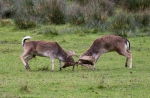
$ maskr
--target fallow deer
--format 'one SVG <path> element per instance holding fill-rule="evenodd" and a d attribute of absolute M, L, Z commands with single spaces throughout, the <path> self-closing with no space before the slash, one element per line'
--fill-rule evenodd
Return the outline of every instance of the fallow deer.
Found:
<path fill-rule="evenodd" d="M 95 66 L 97 61 L 102 54 L 108 52 L 112 51 L 116 51 L 117 53 L 126 57 L 127 57 L 125 64 L 125 67 L 127 67 L 128 60 L 130 61 L 130 65 L 129 68 L 132 68 L 132 55 L 130 51 L 130 42 L 125 38 L 119 36 L 113 35 L 105 35 L 107 36 L 103 36 L 94 40 L 93 44 L 79 57 L 79 60 L 80 64 L 85 66 L 89 68 L 88 64 L 89 66 L 89 64 L 92 65 L 93 65 L 93 69 L 95 69 Z"/>
<path fill-rule="evenodd" d="M 73 68 L 74 71 L 74 65 L 76 65 L 76 63 L 73 58 L 73 57 L 71 56 L 76 55 L 74 51 L 71 51 L 67 52 L 64 50 L 62 48 L 57 42 L 53 42 L 39 41 L 30 41 L 26 42 L 26 40 L 32 38 L 29 36 L 27 36 L 22 39 L 22 44 L 24 51 L 24 53 L 20 55 L 20 57 L 23 63 L 26 68 L 26 69 L 30 69 L 29 64 L 28 66 L 28 61 L 34 57 L 37 56 L 47 57 L 50 58 L 51 62 L 52 60 L 52 71 L 54 71 L 54 58 L 58 59 L 60 63 L 60 70 L 62 69 L 61 62 L 61 61 L 68 65 L 68 64 L 72 64 Z"/>

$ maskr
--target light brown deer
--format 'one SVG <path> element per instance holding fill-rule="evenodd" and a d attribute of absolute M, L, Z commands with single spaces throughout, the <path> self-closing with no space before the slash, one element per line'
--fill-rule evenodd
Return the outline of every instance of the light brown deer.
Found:
<path fill-rule="evenodd" d="M 84 52 L 79 58 L 79 60 L 80 64 L 86 66 L 87 68 L 91 68 L 87 65 L 91 64 L 89 65 L 93 65 L 93 69 L 95 69 L 95 66 L 97 61 L 102 54 L 108 52 L 112 51 L 116 51 L 117 53 L 126 57 L 127 57 L 125 64 L 125 67 L 127 67 L 128 60 L 130 61 L 130 65 L 129 68 L 132 68 L 132 55 L 130 51 L 130 42 L 126 39 L 122 37 L 113 35 L 108 35 L 101 37 L 94 40 L 93 44 L 89 47 L 89 49 Z"/>
<path fill-rule="evenodd" d="M 58 59 L 60 63 L 60 71 L 62 68 L 61 63 L 62 62 L 60 61 L 65 62 L 65 64 L 72 64 L 73 68 L 74 71 L 74 65 L 76 65 L 76 63 L 73 58 L 73 57 L 71 56 L 76 55 L 74 51 L 71 51 L 67 52 L 62 49 L 60 45 L 56 42 L 52 42 L 38 41 L 31 41 L 25 42 L 26 40 L 32 38 L 29 36 L 27 36 L 22 39 L 22 44 L 24 51 L 24 53 L 20 55 L 20 57 L 23 63 L 26 68 L 26 69 L 30 69 L 29 64 L 28 66 L 28 61 L 34 57 L 36 56 L 49 57 L 52 62 L 52 71 L 54 71 L 54 58 Z"/>

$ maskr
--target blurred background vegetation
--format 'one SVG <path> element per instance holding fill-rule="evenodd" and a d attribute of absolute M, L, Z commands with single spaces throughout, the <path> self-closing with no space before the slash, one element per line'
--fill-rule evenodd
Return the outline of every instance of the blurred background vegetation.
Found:
<path fill-rule="evenodd" d="M 55 25 L 70 24 L 74 26 L 84 27 L 83 32 L 92 33 L 103 31 L 103 32 L 108 31 L 118 35 L 125 36 L 149 36 L 150 34 L 150 0 L 0 0 L 0 26 L 4 26 L 10 23 L 5 19 L 11 19 L 14 23 L 17 28 L 22 29 L 34 28 L 40 25 Z M 57 35 L 57 31 L 53 29 L 53 30 L 48 29 L 48 31 L 52 31 L 56 32 Z M 76 33 L 79 30 L 75 30 Z"/>

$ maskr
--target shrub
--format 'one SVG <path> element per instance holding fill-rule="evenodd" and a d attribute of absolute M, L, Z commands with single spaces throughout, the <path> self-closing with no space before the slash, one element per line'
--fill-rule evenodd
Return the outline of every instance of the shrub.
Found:
<path fill-rule="evenodd" d="M 75 3 L 69 3 L 66 7 L 65 14 L 66 18 L 65 16 L 66 22 L 76 25 L 79 25 L 84 23 L 84 19 L 82 7 Z"/>
<path fill-rule="evenodd" d="M 146 27 L 150 26 L 150 11 L 149 10 L 145 10 L 147 11 L 141 12 L 134 14 L 135 21 L 138 25 L 139 23 L 140 28 L 145 27 Z"/>
<path fill-rule="evenodd" d="M 39 16 L 40 21 L 42 21 L 44 23 L 58 24 L 62 24 L 65 23 L 65 17 L 63 12 L 64 8 L 65 1 L 63 0 L 47 0 L 49 1 L 43 0 L 38 0 L 34 2 L 35 4 L 35 13 L 38 18 Z"/>
<path fill-rule="evenodd" d="M 4 0 L 6 1 L 2 0 L 0 2 L 0 17 L 3 18 L 11 18 L 13 16 L 14 12 L 12 2 L 9 1 L 11 0 Z"/>
<path fill-rule="evenodd" d="M 120 3 L 124 0 L 111 0 L 116 4 L 122 4 Z"/>
<path fill-rule="evenodd" d="M 113 15 L 114 11 L 114 3 L 113 3 L 108 0 L 91 0 L 93 1 L 89 1 L 89 2 L 84 8 L 84 12 L 85 22 L 88 24 L 96 26 L 97 25 L 101 25 L 107 22 L 108 17 L 112 15 Z"/>
<path fill-rule="evenodd" d="M 3 26 L 2 19 L 0 17 L 0 27 Z"/>
<path fill-rule="evenodd" d="M 129 14 L 123 13 L 119 14 L 114 17 L 114 19 L 111 24 L 111 30 L 115 33 L 122 36 L 128 36 L 128 34 L 132 32 L 133 34 L 133 31 L 136 36 L 135 32 L 136 33 L 137 31 L 137 33 L 141 30 L 143 31 L 141 32 L 146 32 L 150 30 L 146 28 L 149 28 L 150 26 L 150 14 L 148 9 L 147 11 L 143 12 Z"/>
<path fill-rule="evenodd" d="M 113 21 L 112 22 L 110 26 L 112 31 L 116 34 L 122 36 L 126 36 L 124 37 L 128 36 L 128 31 L 135 29 L 134 28 L 132 24 L 132 20 L 133 20 L 132 16 L 126 16 L 128 15 L 124 13 L 120 13 L 122 14 L 119 14 L 115 16 Z"/>
<path fill-rule="evenodd" d="M 36 27 L 37 23 L 35 21 L 32 17 L 33 16 L 26 16 L 29 18 L 24 18 L 25 16 L 24 17 L 18 16 L 20 17 L 16 17 L 14 18 L 15 24 L 18 28 L 22 29 L 26 29 Z"/>
<path fill-rule="evenodd" d="M 128 9 L 127 10 L 136 12 L 140 10 L 144 10 L 150 7 L 150 0 L 125 0 L 123 1 L 124 3 L 123 4 L 124 8 Z"/>
<path fill-rule="evenodd" d="M 63 4 L 64 1 L 62 0 L 47 0 L 49 1 L 41 0 L 17 0 L 13 2 L 14 8 L 15 10 L 16 8 L 15 14 L 13 18 L 15 21 L 16 26 L 22 29 L 26 29 L 29 28 L 34 27 L 38 24 L 37 23 L 56 24 L 61 24 L 65 22 L 64 20 L 65 18 L 64 19 L 64 14 L 62 10 Z"/>
<path fill-rule="evenodd" d="M 48 17 L 51 22 L 55 24 L 63 24 L 64 22 L 64 14 L 62 12 L 61 7 L 62 1 L 60 0 L 51 0 L 51 2 L 48 2 L 48 6 L 49 6 L 51 10 L 50 14 L 48 14 Z"/>
<path fill-rule="evenodd" d="M 15 24 L 18 28 L 22 29 L 26 29 L 34 27 L 37 25 L 36 17 L 34 15 L 33 4 L 32 0 L 23 0 L 19 1 L 19 0 L 15 2 L 14 0 L 15 5 L 16 9 L 15 7 L 16 11 L 13 17 L 13 18 L 15 22 Z"/>
<path fill-rule="evenodd" d="M 81 5 L 87 5 L 85 4 L 89 3 L 90 0 L 73 0 L 76 2 Z"/>
<path fill-rule="evenodd" d="M 53 37 L 58 35 L 58 33 L 56 29 L 57 28 L 50 27 L 42 29 L 42 31 L 37 32 L 40 34 L 44 34 L 45 36 L 49 36 Z"/>
<path fill-rule="evenodd" d="M 12 24 L 11 20 L 7 19 L 1 19 L 0 17 L 0 27 L 7 26 L 7 25 L 11 25 Z"/>

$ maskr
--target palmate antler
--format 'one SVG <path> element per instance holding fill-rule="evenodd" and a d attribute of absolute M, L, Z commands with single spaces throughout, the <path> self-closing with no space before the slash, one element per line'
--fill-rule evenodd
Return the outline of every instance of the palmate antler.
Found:
<path fill-rule="evenodd" d="M 79 61 L 83 62 L 81 63 L 84 64 L 89 64 L 93 65 L 95 60 L 95 58 L 91 56 L 83 56 L 79 58 Z"/>

